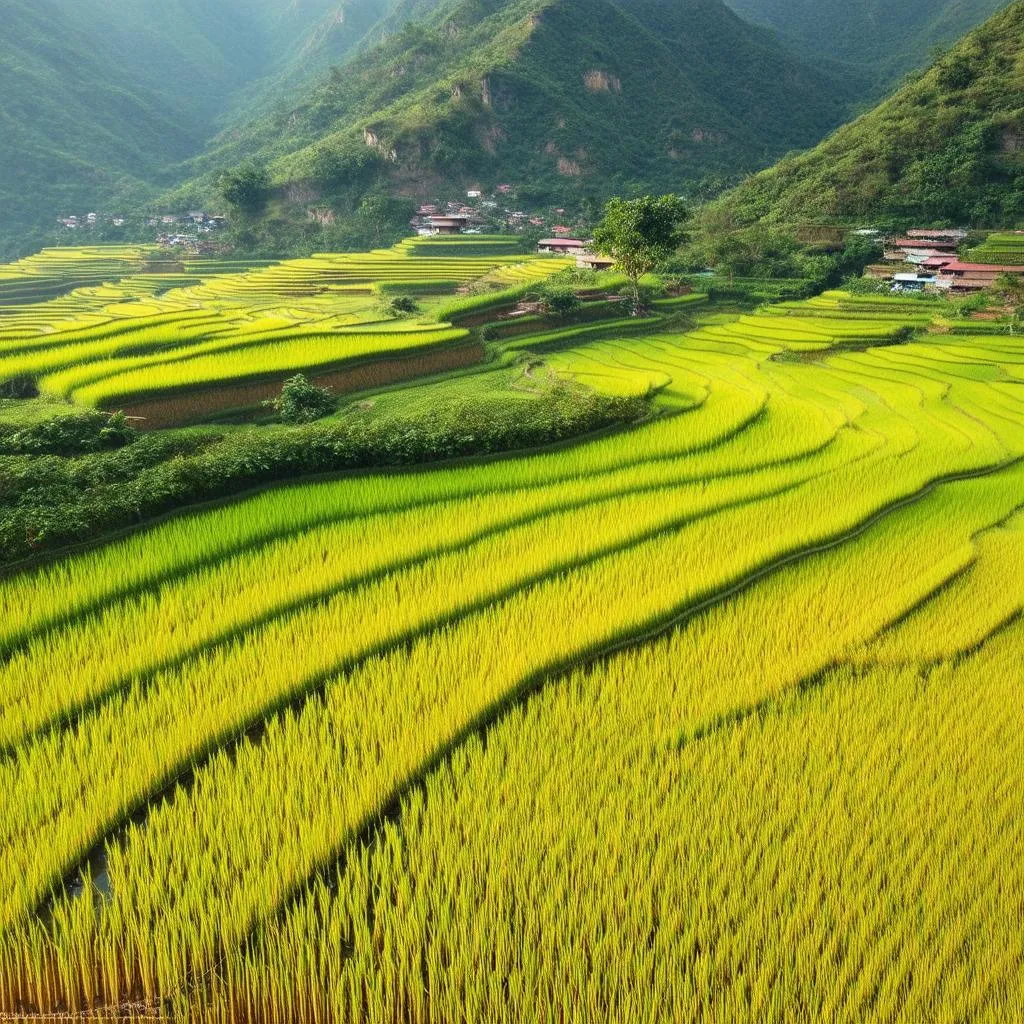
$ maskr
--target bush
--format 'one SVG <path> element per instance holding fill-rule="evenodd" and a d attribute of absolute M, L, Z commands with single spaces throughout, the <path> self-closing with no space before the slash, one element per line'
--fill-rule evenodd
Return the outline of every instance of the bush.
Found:
<path fill-rule="evenodd" d="M 306 424 L 325 417 L 336 411 L 338 404 L 336 396 L 328 389 L 314 385 L 302 374 L 297 374 L 284 382 L 281 395 L 270 403 L 283 422 L 290 424 Z"/>
<path fill-rule="evenodd" d="M 424 416 L 380 418 L 355 414 L 344 419 L 287 428 L 261 427 L 225 434 L 212 431 L 144 435 L 124 449 L 70 460 L 56 457 L 0 457 L 0 563 L 10 563 L 33 552 L 58 547 L 145 520 L 182 505 L 238 493 L 259 484 L 342 470 L 405 466 L 524 449 L 562 441 L 611 426 L 634 422 L 648 412 L 645 399 L 608 397 L 562 383 L 547 396 L 525 408 L 496 408 L 492 401 L 472 401 L 439 409 Z"/>
<path fill-rule="evenodd" d="M 419 311 L 419 306 L 415 299 L 407 295 L 400 295 L 394 297 L 386 304 L 386 308 L 389 313 L 395 316 L 405 316 L 413 314 Z"/>
<path fill-rule="evenodd" d="M 655 300 L 665 297 L 666 291 L 664 286 L 658 286 L 647 284 L 642 284 L 635 287 L 628 286 L 621 289 L 618 293 L 628 299 L 631 305 L 631 310 L 634 316 L 639 316 L 649 309 Z"/>
<path fill-rule="evenodd" d="M 546 289 L 542 301 L 542 305 L 545 312 L 560 319 L 567 319 L 577 313 L 581 306 L 580 300 L 573 289 L 564 287 L 551 287 Z"/>
<path fill-rule="evenodd" d="M 891 282 L 867 277 L 852 276 L 844 279 L 840 286 L 842 290 L 854 295 L 888 295 L 891 290 Z"/>
<path fill-rule="evenodd" d="M 99 410 L 60 416 L 27 427 L 14 429 L 0 436 L 0 454 L 13 455 L 48 455 L 75 456 L 119 449 L 134 442 L 137 436 L 136 431 L 131 427 L 123 413 L 107 414 Z"/>

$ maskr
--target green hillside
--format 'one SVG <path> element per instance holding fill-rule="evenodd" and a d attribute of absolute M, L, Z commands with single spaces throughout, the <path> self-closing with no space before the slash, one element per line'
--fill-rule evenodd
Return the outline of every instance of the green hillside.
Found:
<path fill-rule="evenodd" d="M 934 0 L 930 2 L 896 4 L 875 0 L 727 0 L 730 6 L 747 21 L 775 29 L 808 52 L 860 65 L 871 71 L 882 85 L 900 79 L 904 74 L 924 64 L 935 47 L 953 43 L 1007 4 L 1007 0 Z"/>
<path fill-rule="evenodd" d="M 0 259 L 31 248 L 30 232 L 49 229 L 59 214 L 132 203 L 158 192 L 182 176 L 175 166 L 198 153 L 231 113 L 250 104 L 262 89 L 273 94 L 277 76 L 289 68 L 296 81 L 308 48 L 318 40 L 326 59 L 341 58 L 359 34 L 387 8 L 385 0 L 142 0 L 129 4 L 113 0 L 14 0 L 4 5 L 4 27 L 0 39 L 0 132 L 4 141 L 0 170 Z M 354 27 L 348 37 L 326 39 L 322 33 L 327 23 Z"/>
<path fill-rule="evenodd" d="M 775 167 L 753 177 L 717 205 L 743 224 L 763 219 L 775 222 L 881 219 L 1004 225 L 1024 222 L 1024 2 L 1020 0 L 965 38 L 921 76 L 871 112 L 843 128 L 808 153 L 785 159 Z"/>
<path fill-rule="evenodd" d="M 512 181 L 554 198 L 641 188 L 678 188 L 711 172 L 731 173 L 763 166 L 787 150 L 814 142 L 841 121 L 857 91 L 853 83 L 790 55 L 765 31 L 747 26 L 718 0 L 692 0 L 670 5 L 654 0 L 453 0 L 431 11 L 432 3 L 406 3 L 397 16 L 423 15 L 321 82 L 301 103 L 227 136 L 196 168 L 202 173 L 255 155 L 268 162 L 280 191 L 320 203 L 345 198 L 382 180 L 415 196 L 451 183 Z"/>

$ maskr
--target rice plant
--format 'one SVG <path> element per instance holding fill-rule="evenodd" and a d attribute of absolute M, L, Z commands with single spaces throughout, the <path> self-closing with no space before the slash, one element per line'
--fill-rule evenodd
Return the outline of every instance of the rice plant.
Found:
<path fill-rule="evenodd" d="M 647 394 L 657 415 L 633 429 L 555 451 L 409 474 L 378 474 L 284 488 L 177 519 L 0 580 L 0 1013 L 149 1014 L 203 1022 L 629 1020 L 1008 1020 L 1022 1015 L 1020 661 L 1024 607 L 1024 414 L 1018 338 L 933 332 L 939 305 L 834 292 L 736 317 L 693 312 L 693 328 L 637 334 L 628 322 L 521 335 L 515 343 L 550 371 L 614 394 Z M 89 316 L 105 301 L 107 321 L 57 330 L 66 304 L 0 337 L 5 359 L 68 357 L 49 373 L 53 389 L 96 404 L 303 365 L 461 341 L 464 331 L 434 320 L 371 322 L 372 289 L 493 276 L 528 283 L 533 265 L 490 241 L 471 256 L 431 242 L 227 272 L 151 299 L 135 324 L 121 293 L 80 297 Z M 474 316 L 495 300 L 472 296 L 455 311 Z"/>

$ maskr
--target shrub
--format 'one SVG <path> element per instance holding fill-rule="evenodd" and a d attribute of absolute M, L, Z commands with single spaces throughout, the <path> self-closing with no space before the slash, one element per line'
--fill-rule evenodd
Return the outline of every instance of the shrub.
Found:
<path fill-rule="evenodd" d="M 553 287 L 546 289 L 542 301 L 543 308 L 545 312 L 560 319 L 567 319 L 579 311 L 581 303 L 574 290 L 564 287 Z"/>
<path fill-rule="evenodd" d="M 46 421 L 12 431 L 0 437 L 0 454 L 13 455 L 52 455 L 75 456 L 119 449 L 134 442 L 137 435 L 123 413 L 108 414 L 100 411 L 90 411 L 55 417 Z"/>
<path fill-rule="evenodd" d="M 404 316 L 416 313 L 419 309 L 419 305 L 413 297 L 406 295 L 398 295 L 391 299 L 387 304 L 386 308 L 389 313 L 396 316 Z"/>
<path fill-rule="evenodd" d="M 299 424 L 309 423 L 329 415 L 337 409 L 337 397 L 328 389 L 314 385 L 302 374 L 297 374 L 284 382 L 280 396 L 270 403 L 284 423 Z"/>

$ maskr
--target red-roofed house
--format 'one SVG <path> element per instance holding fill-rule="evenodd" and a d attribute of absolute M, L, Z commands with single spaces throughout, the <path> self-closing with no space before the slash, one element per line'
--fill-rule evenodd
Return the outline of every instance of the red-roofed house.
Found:
<path fill-rule="evenodd" d="M 579 255 L 587 251 L 587 243 L 583 240 L 568 238 L 550 238 L 540 240 L 537 251 L 565 255 Z"/>
<path fill-rule="evenodd" d="M 441 235 L 453 235 L 460 234 L 466 227 L 470 218 L 466 216 L 456 215 L 458 216 L 432 216 L 427 218 L 425 227 L 430 233 Z"/>
<path fill-rule="evenodd" d="M 944 265 L 940 274 L 939 283 L 955 291 L 981 291 L 994 285 L 998 278 L 1004 275 L 1024 276 L 1024 265 L 1003 265 L 963 263 L 957 260 Z"/>

